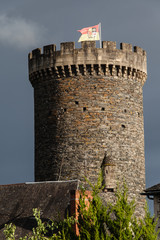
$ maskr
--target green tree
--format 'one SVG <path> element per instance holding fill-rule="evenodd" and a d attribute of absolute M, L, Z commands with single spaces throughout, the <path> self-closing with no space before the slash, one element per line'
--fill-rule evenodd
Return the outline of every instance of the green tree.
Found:
<path fill-rule="evenodd" d="M 15 240 L 15 234 L 16 226 L 11 223 L 7 225 L 6 223 L 5 227 L 4 234 L 7 240 Z"/>
<path fill-rule="evenodd" d="M 103 204 L 101 199 L 98 194 L 97 184 L 94 188 L 92 185 L 92 196 L 93 198 L 89 200 L 90 204 L 88 209 L 86 208 L 84 199 L 85 191 L 83 193 L 80 199 L 80 202 L 78 210 L 79 214 L 78 222 L 80 235 L 80 239 L 92 240 L 97 239 L 97 240 L 101 239 L 122 240 L 129 240 L 133 239 L 138 240 L 156 240 L 158 236 L 158 232 L 155 230 L 156 228 L 157 221 L 154 221 L 154 218 L 151 216 L 147 207 L 147 205 L 145 209 L 145 215 L 144 219 L 137 219 L 135 215 L 135 209 L 136 205 L 134 200 L 130 201 L 128 199 L 128 190 L 125 182 L 121 191 L 118 187 L 115 194 L 116 200 L 115 204 L 108 203 L 107 207 Z"/>

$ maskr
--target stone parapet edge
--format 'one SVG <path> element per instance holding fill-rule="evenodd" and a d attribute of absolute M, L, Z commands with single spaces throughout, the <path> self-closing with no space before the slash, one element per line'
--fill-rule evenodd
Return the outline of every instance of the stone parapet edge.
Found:
<path fill-rule="evenodd" d="M 89 42 L 82 42 L 81 48 L 75 50 L 75 43 L 73 42 L 61 43 L 60 51 L 56 51 L 56 45 L 52 44 L 53 45 L 43 46 L 43 54 L 40 48 L 38 48 L 29 53 L 29 72 L 30 74 L 37 71 L 44 69 L 55 68 L 60 66 L 64 66 L 81 65 L 97 65 L 95 64 L 101 65 L 105 64 L 107 65 L 124 66 L 127 68 L 132 68 L 143 72 L 147 74 L 147 61 L 146 52 L 141 48 L 134 46 L 132 51 L 132 44 L 122 43 L 120 45 L 120 49 L 116 49 L 116 42 L 104 41 L 103 42 L 102 48 L 96 48 L 96 44 L 94 40 Z"/>
<path fill-rule="evenodd" d="M 104 64 L 81 64 L 79 65 L 64 65 L 47 68 L 36 71 L 29 74 L 29 78 L 33 86 L 38 81 L 42 78 L 47 80 L 51 78 L 55 78 L 57 79 L 70 77 L 81 76 L 79 75 L 83 76 L 106 77 L 121 77 L 129 79 L 135 79 L 140 82 L 143 86 L 147 78 L 147 74 L 137 69 L 132 68 L 124 66 L 116 65 L 108 64 L 110 65 Z"/>

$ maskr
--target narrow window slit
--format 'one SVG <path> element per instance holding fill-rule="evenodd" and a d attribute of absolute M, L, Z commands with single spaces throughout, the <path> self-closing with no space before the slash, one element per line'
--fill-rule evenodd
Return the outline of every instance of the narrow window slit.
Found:
<path fill-rule="evenodd" d="M 114 189 L 112 188 L 107 188 L 107 192 L 114 192 Z"/>

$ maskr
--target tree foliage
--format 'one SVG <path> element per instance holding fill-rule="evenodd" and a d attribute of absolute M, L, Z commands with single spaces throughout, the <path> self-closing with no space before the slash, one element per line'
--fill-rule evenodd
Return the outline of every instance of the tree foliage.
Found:
<path fill-rule="evenodd" d="M 148 209 L 146 205 L 145 211 L 145 215 L 144 219 L 137 219 L 135 216 L 135 201 L 128 201 L 128 192 L 125 183 L 122 190 L 118 189 L 116 193 L 116 203 L 114 204 L 109 203 L 106 207 L 99 196 L 100 188 L 100 178 L 96 185 L 92 186 L 92 198 L 89 199 L 89 206 L 86 206 L 85 198 L 87 197 L 84 190 L 82 189 L 79 202 L 78 211 L 78 218 L 77 220 L 72 217 L 68 217 L 62 221 L 57 222 L 53 221 L 48 222 L 42 222 L 40 215 L 40 211 L 36 209 L 33 210 L 33 214 L 37 222 L 37 227 L 33 229 L 31 236 L 27 236 L 19 238 L 19 240 L 39 240 L 43 239 L 52 240 L 108 240 L 156 240 L 158 236 L 158 232 L 155 230 L 157 222 L 151 217 Z M 16 227 L 11 224 L 6 225 L 4 233 L 7 240 L 15 240 L 15 233 Z M 78 237 L 73 230 L 74 223 L 78 225 L 79 232 Z"/>

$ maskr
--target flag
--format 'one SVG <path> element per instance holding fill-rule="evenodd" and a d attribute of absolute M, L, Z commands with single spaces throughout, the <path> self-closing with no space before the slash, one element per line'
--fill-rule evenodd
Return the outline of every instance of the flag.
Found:
<path fill-rule="evenodd" d="M 89 41 L 100 40 L 100 33 L 99 35 L 100 29 L 100 24 L 93 26 L 81 29 L 82 30 L 77 30 L 82 34 L 78 41 L 79 42 L 85 41 Z"/>

